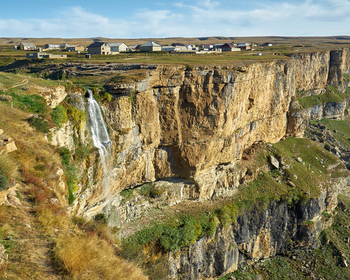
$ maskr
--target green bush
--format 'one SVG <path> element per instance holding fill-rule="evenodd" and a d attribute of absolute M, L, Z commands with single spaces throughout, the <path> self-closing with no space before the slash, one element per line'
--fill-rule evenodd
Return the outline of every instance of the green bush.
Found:
<path fill-rule="evenodd" d="M 155 197 L 163 193 L 164 191 L 164 190 L 160 188 L 156 188 L 154 184 L 150 183 L 146 183 L 148 184 L 145 184 L 141 187 L 140 194 L 146 196 L 154 198 Z"/>
<path fill-rule="evenodd" d="M 68 121 L 68 117 L 66 109 L 63 106 L 59 105 L 54 108 L 51 114 L 51 119 L 54 124 L 58 127 L 61 128 L 63 124 L 67 122 Z"/>
<path fill-rule="evenodd" d="M 65 148 L 67 147 L 62 147 L 60 150 L 60 154 L 62 162 L 63 165 L 65 166 L 69 165 L 71 156 L 69 149 Z"/>
<path fill-rule="evenodd" d="M 94 218 L 95 221 L 102 224 L 107 224 L 107 222 L 108 222 L 106 217 L 104 213 L 99 213 L 95 215 Z"/>
<path fill-rule="evenodd" d="M 7 189 L 8 179 L 4 174 L 0 173 L 0 191 L 5 190 Z"/>
<path fill-rule="evenodd" d="M 164 227 L 163 233 L 160 237 L 159 242 L 160 242 L 160 246 L 166 251 L 172 251 L 176 250 L 180 248 L 179 244 L 181 240 L 181 237 L 180 232 L 177 228 L 167 227 L 165 229 Z"/>
<path fill-rule="evenodd" d="M 83 123 L 84 123 L 86 119 L 86 113 L 72 106 L 70 106 L 67 110 L 67 114 L 69 118 L 72 122 L 74 126 L 81 128 L 82 124 Z"/>
<path fill-rule="evenodd" d="M 37 129 L 39 131 L 45 133 L 49 133 L 49 125 L 48 121 L 43 118 L 33 117 L 32 117 L 28 119 L 28 123 L 33 127 Z"/>
<path fill-rule="evenodd" d="M 70 161 L 71 157 L 70 152 L 67 148 L 63 147 L 62 147 L 60 151 L 60 154 L 62 162 L 65 168 L 65 175 L 67 183 L 68 189 L 68 200 L 70 205 L 74 202 L 75 198 L 73 192 L 76 191 L 77 187 L 76 185 L 78 181 L 78 177 L 80 170 L 77 165 L 71 163 Z"/>

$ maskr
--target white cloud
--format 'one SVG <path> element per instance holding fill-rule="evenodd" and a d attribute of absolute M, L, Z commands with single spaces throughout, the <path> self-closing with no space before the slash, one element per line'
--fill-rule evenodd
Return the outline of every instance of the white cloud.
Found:
<path fill-rule="evenodd" d="M 19 20 L 15 19 L 5 20 L 0 20 L 0 35 L 11 37 L 98 37 L 130 38 L 143 37 L 200 36 L 239 36 L 272 35 L 343 35 L 349 34 L 350 16 L 350 0 L 306 0 L 298 4 L 291 2 L 273 3 L 259 2 L 259 6 L 247 3 L 247 10 L 239 9 L 217 1 L 207 0 L 202 0 L 193 5 L 184 4 L 184 2 L 178 2 L 158 10 L 141 9 L 136 11 L 127 18 L 110 18 L 88 11 L 81 7 L 71 7 L 59 13 L 56 18 L 28 19 Z M 174 6 L 176 7 L 176 13 L 170 9 Z"/>

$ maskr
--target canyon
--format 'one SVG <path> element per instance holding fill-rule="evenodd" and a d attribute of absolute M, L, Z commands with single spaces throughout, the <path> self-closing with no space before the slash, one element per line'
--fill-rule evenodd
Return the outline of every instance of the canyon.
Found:
<path fill-rule="evenodd" d="M 155 221 L 164 222 L 154 211 L 169 209 L 190 214 L 194 207 L 210 216 L 220 204 L 240 196 L 242 187 L 258 180 L 262 174 L 273 171 L 283 174 L 277 178 L 291 178 L 277 183 L 297 190 L 300 177 L 287 171 L 293 167 L 305 164 L 305 170 L 324 172 L 326 176 L 316 182 L 317 190 L 300 190 L 302 195 L 307 195 L 307 201 L 300 200 L 290 203 L 281 198 L 270 201 L 262 209 L 254 208 L 237 214 L 234 221 L 225 226 L 220 218 L 212 235 L 198 235 L 189 245 L 162 253 L 160 258 L 166 263 L 166 279 L 216 279 L 239 268 L 285 252 L 291 244 L 302 249 L 317 248 L 320 232 L 332 225 L 332 219 L 325 219 L 323 213 L 333 214 L 338 204 L 338 194 L 350 196 L 350 175 L 346 167 L 345 148 L 338 152 L 338 158 L 326 151 L 323 162 L 321 148 L 326 145 L 320 141 L 322 146 L 302 142 L 321 159 L 320 170 L 315 170 L 306 163 L 309 159 L 297 153 L 289 156 L 278 154 L 276 145 L 294 137 L 303 138 L 310 122 L 324 119 L 341 120 L 347 117 L 350 104 L 350 49 L 290 54 L 287 59 L 266 61 L 244 62 L 233 65 L 170 65 L 119 64 L 97 65 L 69 63 L 61 67 L 49 67 L 50 74 L 65 72 L 71 75 L 84 75 L 85 71 L 98 75 L 107 71 L 119 75 L 137 72 L 136 78 L 125 82 L 113 82 L 102 85 L 111 98 L 101 98 L 99 102 L 110 137 L 109 152 L 101 162 L 101 153 L 92 142 L 91 116 L 77 124 L 70 120 L 60 127 L 52 130 L 48 138 L 54 146 L 68 149 L 73 158 L 79 147 L 95 147 L 79 164 L 79 179 L 75 188 L 71 190 L 73 197 L 70 207 L 71 214 L 84 217 L 89 220 L 100 214 L 104 215 L 109 227 L 121 244 L 136 233 L 148 228 Z M 81 92 L 63 92 L 60 86 L 57 91 L 45 92 L 45 100 L 54 107 L 64 101 L 87 115 L 86 98 Z M 302 107 L 302 99 L 323 96 L 331 93 L 341 98 Z M 257 164 L 259 151 L 265 151 L 266 164 Z M 145 187 L 151 190 L 146 194 Z"/>

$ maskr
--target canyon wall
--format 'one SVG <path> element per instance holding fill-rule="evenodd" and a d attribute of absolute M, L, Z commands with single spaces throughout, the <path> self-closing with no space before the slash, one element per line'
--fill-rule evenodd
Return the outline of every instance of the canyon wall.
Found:
<path fill-rule="evenodd" d="M 260 141 L 275 143 L 286 135 L 303 136 L 307 121 L 325 118 L 342 119 L 349 107 L 349 99 L 336 103 L 328 103 L 301 110 L 295 93 L 307 91 L 309 95 L 324 94 L 327 84 L 335 85 L 340 92 L 345 92 L 349 84 L 344 75 L 350 73 L 350 57 L 348 48 L 343 50 L 296 54 L 290 54 L 289 59 L 261 62 L 247 63 L 240 66 L 196 66 L 190 67 L 163 65 L 148 67 L 144 78 L 135 82 L 105 85 L 113 96 L 110 102 L 102 102 L 101 106 L 109 126 L 113 148 L 108 164 L 108 186 L 104 187 L 101 178 L 103 174 L 96 151 L 82 166 L 86 172 L 79 190 L 75 193 L 76 199 L 72 206 L 72 212 L 90 218 L 101 211 L 107 216 L 110 227 L 117 228 L 120 237 L 129 235 L 123 231 L 123 225 L 159 204 L 172 205 L 188 200 L 203 201 L 218 196 L 233 195 L 248 172 L 237 165 L 241 160 L 244 149 Z M 190 247 L 169 255 L 169 277 L 185 279 L 213 278 L 259 259 L 277 254 L 283 250 L 287 239 L 302 240 L 313 247 L 319 232 L 329 224 L 322 219 L 322 210 L 332 211 L 336 205 L 336 196 L 339 192 L 348 194 L 348 179 L 340 179 L 332 185 L 331 189 L 323 189 L 320 197 L 309 201 L 307 205 L 295 205 L 291 208 L 284 202 L 273 202 L 263 213 L 252 212 L 238 218 L 236 225 L 231 225 L 227 229 L 219 228 L 213 237 L 202 238 Z M 166 191 L 155 201 L 143 200 L 137 196 L 132 200 L 125 203 L 120 195 L 121 191 L 139 187 L 149 181 L 166 187 Z M 311 227 L 304 224 L 307 220 L 313 220 L 316 225 Z M 58 146 L 60 137 L 55 137 Z"/>

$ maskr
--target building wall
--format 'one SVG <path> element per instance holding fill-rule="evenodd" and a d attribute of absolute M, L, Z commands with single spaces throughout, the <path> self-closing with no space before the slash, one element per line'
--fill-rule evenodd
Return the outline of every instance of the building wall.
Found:
<path fill-rule="evenodd" d="M 161 51 L 161 47 L 145 46 L 140 46 L 140 51 Z"/>
<path fill-rule="evenodd" d="M 223 52 L 224 51 L 241 51 L 241 49 L 239 48 L 221 48 Z"/>
<path fill-rule="evenodd" d="M 102 55 L 102 54 L 106 55 L 110 54 L 111 50 L 109 46 L 105 45 L 104 45 L 100 47 L 98 47 L 88 48 L 88 52 L 89 54 L 93 54 Z"/>

